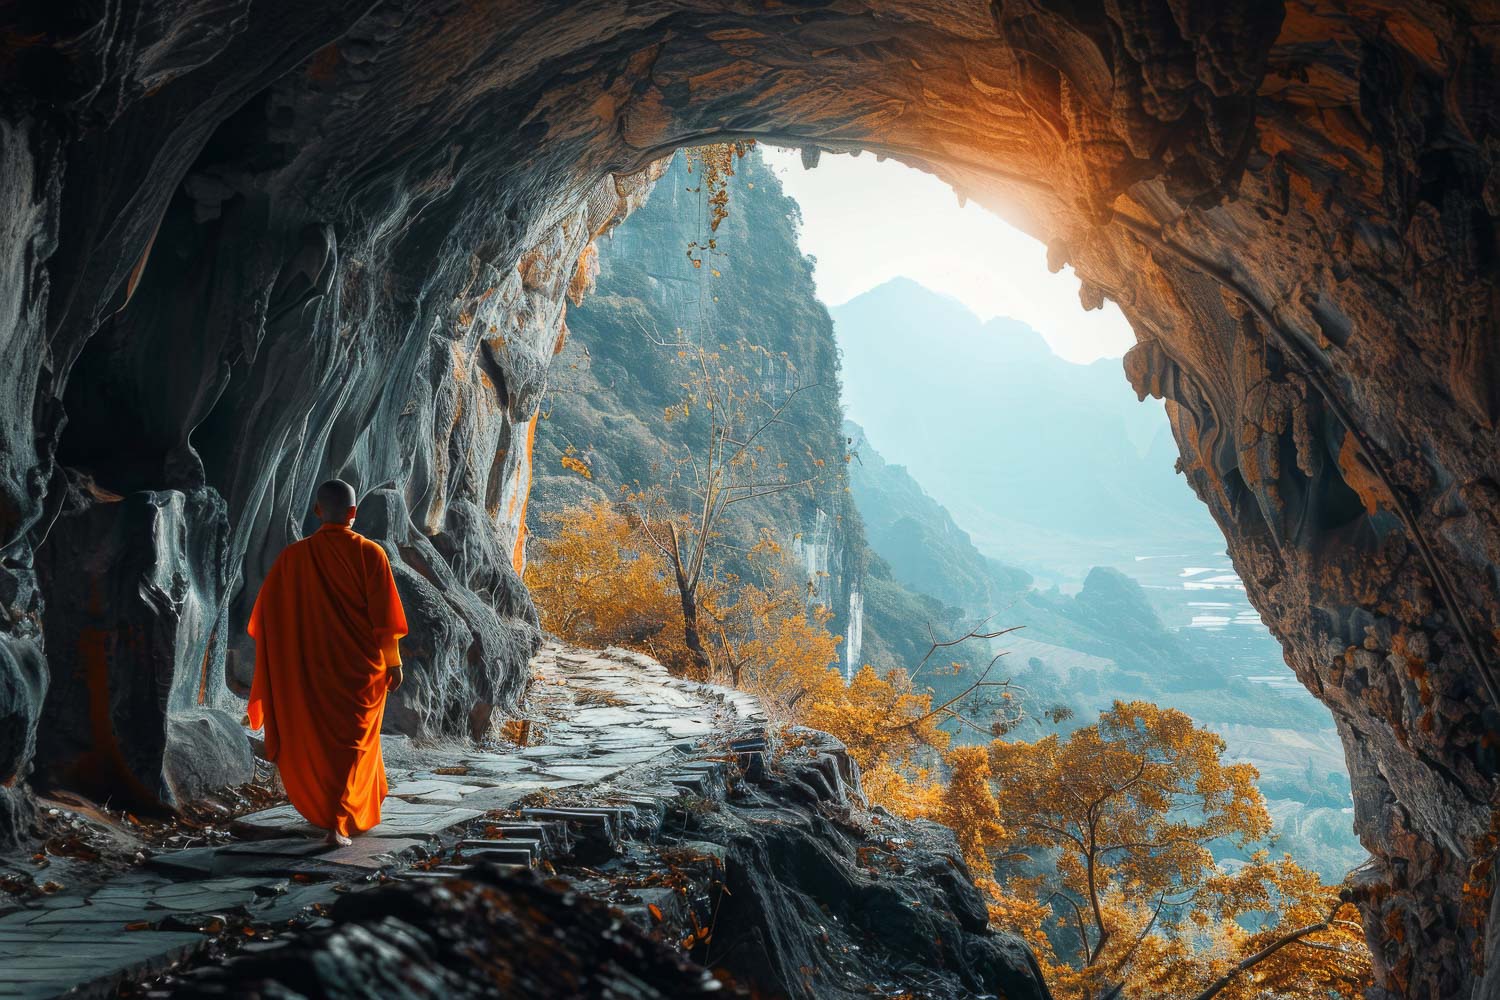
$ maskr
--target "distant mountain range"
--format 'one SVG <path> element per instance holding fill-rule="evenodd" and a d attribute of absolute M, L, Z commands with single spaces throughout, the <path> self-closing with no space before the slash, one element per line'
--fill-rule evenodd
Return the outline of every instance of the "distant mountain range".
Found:
<path fill-rule="evenodd" d="M 1187 539 L 1222 548 L 1222 539 L 1204 508 L 1174 469 L 1177 452 L 1159 401 L 1138 402 L 1116 359 L 1081 366 L 1056 357 L 1038 332 L 1012 319 L 981 321 L 959 302 L 898 277 L 830 310 L 841 350 L 846 410 L 891 461 L 901 464 L 971 532 L 978 549 L 1048 580 L 1079 583 L 1093 566 L 1128 563 L 1137 556 L 1179 550 Z"/>
<path fill-rule="evenodd" d="M 851 455 L 849 477 L 870 545 L 889 563 L 896 578 L 909 587 L 954 606 L 974 611 L 1001 606 L 1032 586 L 1031 574 L 978 552 L 967 533 L 956 524 L 947 510 L 929 495 L 904 467 L 890 464 L 868 441 L 863 428 L 848 420 L 843 424 Z"/>
<path fill-rule="evenodd" d="M 1227 738 L 1231 758 L 1255 762 L 1277 820 L 1281 846 L 1334 880 L 1365 857 L 1350 828 L 1341 749 L 1324 708 L 1298 687 L 1257 682 L 1285 674 L 1279 648 L 1251 610 L 1223 553 L 1223 539 L 1201 504 L 1174 471 L 1176 451 L 1160 404 L 1137 402 L 1115 360 L 1080 366 L 1055 357 L 1038 333 L 1009 319 L 981 323 L 959 303 L 899 278 L 832 310 L 842 353 L 850 487 L 874 555 L 871 563 L 904 590 L 908 618 L 918 622 L 923 611 L 908 595 L 930 595 L 975 619 L 991 614 L 992 628 L 1022 627 L 993 643 L 1006 653 L 1001 675 L 1017 683 L 1034 720 L 1042 708 L 1063 704 L 1077 713 L 1061 729 L 1088 723 L 1115 699 L 1143 699 L 1182 710 Z"/>

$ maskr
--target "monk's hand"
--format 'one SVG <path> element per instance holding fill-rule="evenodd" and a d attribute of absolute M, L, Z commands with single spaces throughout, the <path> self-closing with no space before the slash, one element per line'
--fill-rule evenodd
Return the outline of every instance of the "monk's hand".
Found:
<path fill-rule="evenodd" d="M 394 692 L 401 686 L 404 681 L 403 667 L 399 664 L 388 668 L 388 692 Z"/>

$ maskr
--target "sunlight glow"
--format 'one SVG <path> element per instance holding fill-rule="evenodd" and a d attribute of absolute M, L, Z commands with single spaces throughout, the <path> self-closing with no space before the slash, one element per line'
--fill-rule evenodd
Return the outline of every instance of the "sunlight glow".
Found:
<path fill-rule="evenodd" d="M 1018 319 L 1039 331 L 1057 355 L 1078 364 L 1122 355 L 1135 340 L 1129 325 L 1113 302 L 1096 311 L 1084 311 L 1078 299 L 1079 282 L 1068 267 L 1056 275 L 1047 271 L 1044 245 L 974 203 L 960 208 L 955 192 L 941 180 L 891 160 L 878 163 L 870 153 L 859 156 L 824 154 L 817 169 L 804 170 L 797 150 L 760 147 L 788 193 L 803 207 L 801 249 L 817 259 L 815 276 L 821 300 L 833 307 L 896 276 L 904 276 L 961 302 L 983 320 L 999 315 Z"/>

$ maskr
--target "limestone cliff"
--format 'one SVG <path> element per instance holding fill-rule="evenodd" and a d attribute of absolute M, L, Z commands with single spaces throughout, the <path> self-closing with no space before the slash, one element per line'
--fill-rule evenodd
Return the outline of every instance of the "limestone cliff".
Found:
<path fill-rule="evenodd" d="M 727 509 L 715 560 L 742 577 L 752 571 L 739 556 L 768 531 L 805 576 L 810 600 L 832 611 L 829 628 L 844 639 L 839 653 L 846 671 L 870 663 L 881 669 L 915 665 L 927 648 L 927 625 L 952 636 L 962 634 L 960 603 L 939 586 L 929 588 L 939 599 L 902 585 L 870 548 L 850 484 L 849 456 L 858 450 L 843 424 L 842 374 L 832 322 L 813 285 L 811 261 L 802 255 L 796 240 L 801 211 L 754 149 L 737 164 L 727 188 L 729 214 L 711 235 L 706 228 L 701 164 L 695 173 L 682 156 L 666 171 L 645 203 L 596 247 L 594 286 L 568 316 L 568 331 L 553 365 L 538 431 L 530 508 L 533 533 L 548 532 L 547 517 L 582 501 L 618 499 L 621 490 L 666 481 L 675 463 L 691 453 L 701 456 L 703 425 L 694 419 L 663 420 L 663 411 L 681 404 L 685 393 L 678 350 L 701 335 L 711 349 L 724 341 L 744 341 L 761 349 L 746 387 L 761 394 L 770 407 L 786 403 L 793 389 L 808 386 L 763 437 L 765 464 L 785 465 L 777 477 L 812 485 Z M 701 268 L 693 267 L 687 249 L 712 238 L 716 245 Z M 956 658 L 981 658 L 979 651 L 959 649 Z M 582 463 L 583 472 L 563 465 L 564 456 Z M 675 498 L 688 510 L 693 500 L 685 493 Z"/>
<path fill-rule="evenodd" d="M 929 169 L 1022 224 L 1081 275 L 1083 302 L 1118 301 L 1140 339 L 1124 367 L 1138 391 L 1165 397 L 1188 478 L 1225 532 L 1240 576 L 1304 683 L 1333 708 L 1348 748 L 1361 833 L 1376 858 L 1360 888 L 1385 992 L 1426 997 L 1500 993 L 1500 946 L 1489 938 L 1500 598 L 1500 356 L 1495 347 L 1495 218 L 1500 212 L 1496 13 L 1484 2 L 1119 2 L 822 0 L 771 7 L 704 0 L 579 4 L 237 0 L 128 0 L 104 5 L 9 4 L 0 15 L 0 592 L 0 785 L 7 810 L 24 809 L 27 775 L 54 777 L 92 752 L 135 775 L 144 793 L 170 801 L 179 783 L 170 763 L 198 729 L 219 727 L 242 656 L 245 601 L 276 547 L 295 534 L 317 478 L 338 471 L 357 479 L 422 611 L 416 643 L 433 676 L 414 681 L 414 724 L 450 727 L 514 696 L 516 653 L 535 635 L 513 562 L 531 422 L 578 253 L 645 187 L 638 172 L 679 145 L 748 134 L 799 144 L 809 165 L 825 150 L 869 149 Z"/>
<path fill-rule="evenodd" d="M 859 517 L 846 487 L 840 369 L 831 320 L 814 293 L 811 262 L 799 252 L 796 239 L 799 210 L 755 149 L 749 151 L 726 184 L 728 216 L 711 232 L 701 162 L 694 168 L 682 155 L 674 159 L 643 206 L 597 246 L 595 286 L 568 316 L 568 334 L 553 365 L 537 437 L 531 507 L 534 532 L 549 531 L 545 516 L 584 500 L 617 500 L 622 489 L 669 483 L 677 464 L 690 455 L 702 461 L 707 424 L 701 406 L 668 420 L 663 413 L 681 405 L 694 376 L 684 357 L 701 342 L 766 402 L 762 415 L 781 405 L 787 408 L 759 439 L 761 466 L 778 468 L 773 478 L 808 485 L 726 509 L 714 561 L 743 576 L 751 571 L 741 556 L 766 532 L 780 544 L 810 585 L 809 599 L 830 609 L 834 633 L 848 635 L 850 602 L 859 592 L 867 556 Z M 672 497 L 679 509 L 693 509 L 693 497 L 674 483 Z M 586 474 L 561 464 L 565 453 L 582 463 Z M 749 354 L 721 345 L 750 344 Z M 688 251 L 713 239 L 714 248 Z"/>

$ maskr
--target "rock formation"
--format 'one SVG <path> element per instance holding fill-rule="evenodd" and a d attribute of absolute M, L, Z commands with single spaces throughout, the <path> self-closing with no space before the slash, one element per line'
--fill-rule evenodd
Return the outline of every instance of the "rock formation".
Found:
<path fill-rule="evenodd" d="M 13 831 L 28 779 L 128 781 L 135 796 L 167 802 L 238 774 L 242 755 L 207 762 L 191 748 L 232 722 L 231 686 L 244 680 L 246 605 L 276 548 L 299 533 L 314 483 L 334 472 L 356 481 L 419 613 L 417 680 L 400 722 L 413 731 L 461 728 L 512 699 L 535 626 L 516 574 L 532 420 L 578 255 L 649 183 L 642 170 L 677 145 L 750 135 L 801 145 L 809 166 L 825 151 L 871 150 L 931 170 L 1044 239 L 1052 263 L 1077 269 L 1085 305 L 1118 301 L 1140 338 L 1125 367 L 1138 390 L 1167 398 L 1187 477 L 1224 529 L 1240 575 L 1299 675 L 1334 710 L 1348 745 L 1361 833 L 1377 859 L 1360 884 L 1383 989 L 1407 996 L 1500 995 L 1488 930 L 1500 619 L 1495 214 L 1500 213 L 1494 12 L 1486 3 L 1122 0 L 1096 5 L 1030 0 L 808 0 L 771 7 L 720 0 L 603 3 L 227 0 L 127 0 L 107 5 L 10 4 L 0 16 L 0 351 L 0 811 Z"/>
<path fill-rule="evenodd" d="M 1038 964 L 1021 937 L 989 928 L 984 898 L 973 884 L 952 830 L 928 821 L 905 821 L 865 805 L 858 766 L 837 739 L 802 728 L 772 755 L 756 750 L 697 771 L 702 792 L 662 800 L 639 788 L 632 804 L 614 803 L 614 819 L 551 834 L 545 884 L 523 866 L 491 867 L 496 859 L 477 853 L 372 889 L 341 895 L 321 919 L 242 949 L 234 942 L 187 960 L 152 991 L 179 1000 L 216 997 L 433 997 L 640 998 L 697 996 L 701 993 L 803 1000 L 858 1000 L 871 996 L 1052 1000 Z"/>

